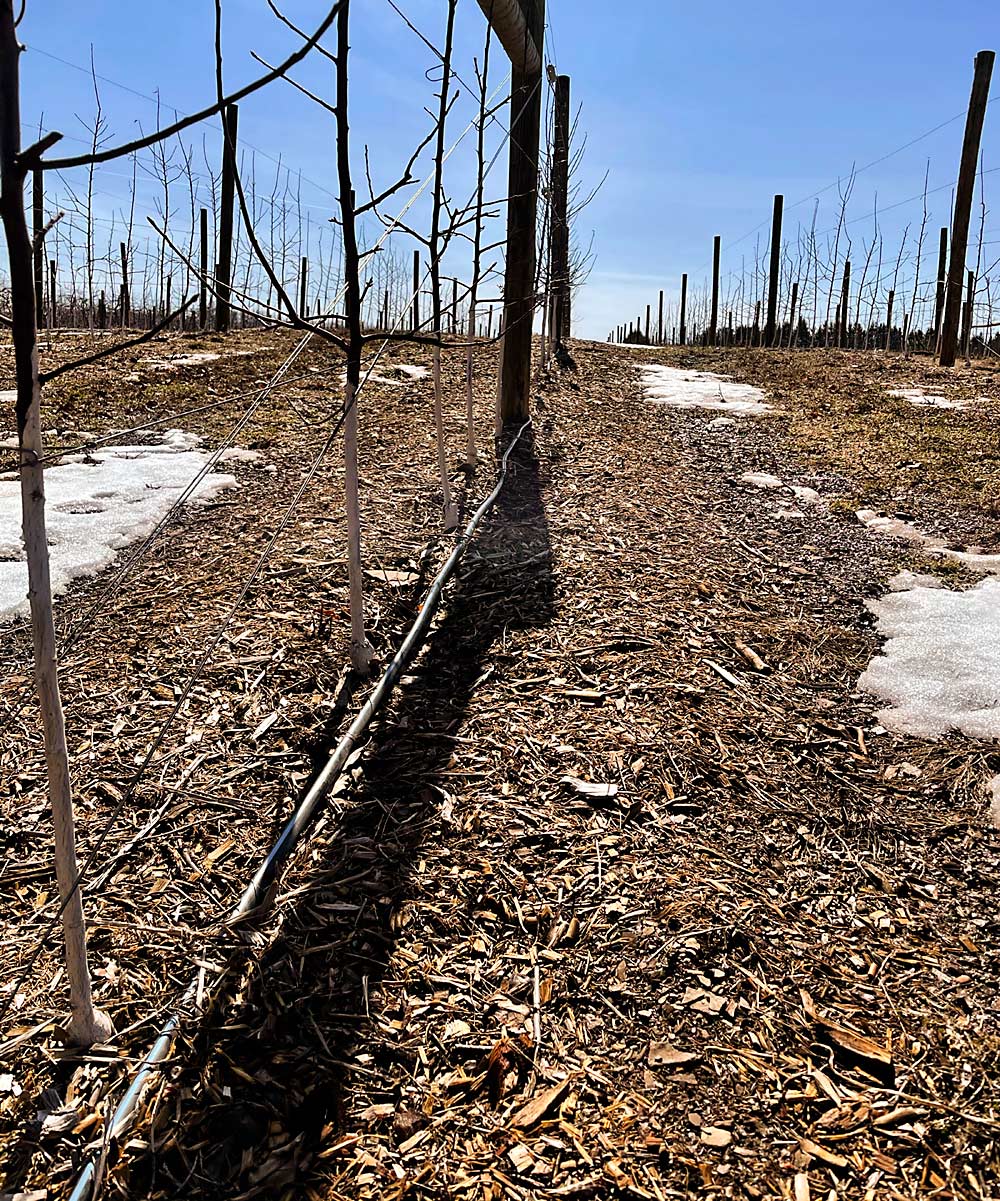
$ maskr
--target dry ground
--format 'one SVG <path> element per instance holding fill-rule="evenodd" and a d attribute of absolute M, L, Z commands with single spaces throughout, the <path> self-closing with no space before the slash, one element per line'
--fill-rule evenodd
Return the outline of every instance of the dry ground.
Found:
<path fill-rule="evenodd" d="M 500 1198 L 505 1197 L 996 1197 L 998 1189 L 998 838 L 987 822 L 984 782 L 1000 770 L 996 749 L 955 737 L 932 744 L 885 733 L 855 681 L 879 645 L 865 603 L 914 552 L 866 533 L 846 509 L 858 498 L 961 541 L 993 542 L 996 487 L 995 454 L 998 409 L 929 413 L 884 399 L 884 387 L 940 382 L 925 364 L 868 356 L 643 352 L 575 344 L 577 368 L 541 381 L 533 430 L 496 515 L 470 552 L 431 638 L 340 796 L 283 882 L 274 912 L 248 939 L 216 925 L 337 730 L 344 649 L 342 524 L 335 457 L 156 763 L 156 772 L 101 853 L 111 875 L 89 899 L 100 1000 L 126 1028 L 120 1051 L 65 1058 L 49 1026 L 3 1055 L 23 1092 L 0 1094 L 8 1188 L 63 1187 L 107 1109 L 100 1082 L 148 1046 L 157 1012 L 187 984 L 194 958 L 232 966 L 211 1019 L 184 1033 L 130 1143 L 111 1152 L 110 1193 L 130 1197 Z M 316 355 L 316 385 L 272 406 L 240 444 L 262 447 L 277 476 L 242 470 L 242 490 L 179 521 L 146 567 L 98 616 L 64 671 L 85 839 L 109 808 L 280 511 L 329 418 L 330 363 Z M 426 383 L 375 391 L 363 417 L 369 551 L 383 566 L 417 572 L 436 525 Z M 30 706 L 5 737 L 7 979 L 53 906 L 37 736 Z M 766 387 L 781 410 L 721 436 L 706 429 L 712 414 L 655 408 L 641 398 L 634 362 L 657 360 L 726 370 Z M 50 421 L 107 425 L 163 408 L 164 397 L 96 370 Z M 735 482 L 745 470 L 767 470 L 845 501 L 800 523 L 776 519 L 774 497 Z M 254 338 L 259 354 L 183 370 L 186 400 L 263 376 L 288 343 Z M 39 962 L 16 1018 L 29 1031 L 63 1004 L 54 946 Z M 382 649 L 397 638 L 420 596 L 418 585 L 373 590 Z M 12 630 L 15 666 L 2 697 L 13 708 L 28 685 L 24 629 Z M 68 1085 L 76 1113 L 61 1134 L 43 1130 L 34 1115 L 63 1103 Z M 955 374 L 963 395 L 998 394 L 991 371 Z M 458 366 L 451 372 L 451 446 L 461 449 Z M 481 428 L 489 429 L 490 354 L 480 357 Z M 99 580 L 64 602 L 66 618 L 83 611 Z M 211 441 L 223 432 L 216 417 L 191 423 Z M 749 645 L 770 670 L 754 671 L 737 644 Z M 131 853 L 125 846 L 153 818 L 153 829 Z"/>

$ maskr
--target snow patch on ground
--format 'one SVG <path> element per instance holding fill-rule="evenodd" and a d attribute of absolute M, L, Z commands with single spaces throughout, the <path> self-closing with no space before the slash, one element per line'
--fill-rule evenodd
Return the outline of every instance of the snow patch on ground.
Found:
<path fill-rule="evenodd" d="M 935 739 L 955 729 L 972 738 L 1000 739 L 1000 580 L 990 578 L 965 591 L 919 585 L 867 603 L 878 620 L 878 631 L 886 639 L 882 653 L 875 657 L 859 680 L 858 687 L 889 703 L 878 715 L 881 725 L 898 733 Z"/>
<path fill-rule="evenodd" d="M 121 549 L 148 535 L 209 459 L 207 453 L 193 449 L 198 436 L 167 430 L 160 445 L 121 446 L 68 456 L 45 472 L 46 510 L 53 591 L 60 595 L 77 577 L 95 575 L 115 561 Z M 21 532 L 20 482 L 16 478 L 0 481 L 0 622 L 27 611 L 27 574 Z M 198 503 L 207 503 L 221 491 L 238 486 L 233 475 L 208 473 L 190 495 Z"/>
<path fill-rule="evenodd" d="M 904 569 L 899 572 L 888 581 L 888 589 L 894 592 L 905 591 L 916 587 L 941 588 L 947 587 L 938 577 L 921 573 L 915 573 Z"/>
<path fill-rule="evenodd" d="M 655 403 L 682 409 L 700 408 L 725 412 L 741 416 L 771 412 L 773 407 L 764 402 L 764 392 L 752 386 L 733 382 L 729 377 L 716 374 L 656 365 L 645 364 L 638 367 L 643 377 L 644 396 Z"/>
<path fill-rule="evenodd" d="M 863 509 L 856 512 L 857 519 L 869 529 L 877 533 L 897 538 L 907 542 L 919 544 L 928 544 L 928 537 L 911 524 L 903 520 L 889 517 L 872 510 Z"/>
<path fill-rule="evenodd" d="M 764 472 L 750 472 L 748 471 L 739 477 L 739 481 L 763 489 L 778 489 L 784 486 L 783 482 L 780 478 Z"/>
<path fill-rule="evenodd" d="M 263 458 L 259 452 L 238 446 L 234 446 L 226 449 L 217 458 L 217 462 L 248 462 L 246 463 L 258 462 Z"/>
<path fill-rule="evenodd" d="M 821 498 L 819 492 L 812 488 L 807 486 L 800 486 L 792 485 L 791 490 L 796 498 L 808 504 L 817 504 L 821 503 Z"/>
<path fill-rule="evenodd" d="M 871 510 L 858 510 L 855 515 L 861 523 L 874 532 L 899 539 L 910 544 L 921 546 L 929 557 L 940 559 L 945 558 L 962 564 L 973 570 L 990 574 L 1000 574 L 1000 553 L 993 553 L 975 549 L 961 551 L 949 548 L 946 541 L 925 533 L 912 524 L 901 519 L 889 517 Z"/>
<path fill-rule="evenodd" d="M 718 417 L 711 420 L 706 427 L 710 430 L 717 430 L 736 426 L 737 422 L 735 418 L 729 417 Z"/>
<path fill-rule="evenodd" d="M 412 380 L 421 380 L 427 378 L 430 373 L 427 367 L 401 363 L 392 365 L 390 369 Z"/>
<path fill-rule="evenodd" d="M 944 396 L 927 394 L 918 388 L 906 388 L 887 391 L 887 395 L 891 397 L 905 400 L 912 405 L 920 407 L 930 407 L 942 409 L 958 410 L 965 409 L 975 402 L 965 399 L 949 399 Z"/>

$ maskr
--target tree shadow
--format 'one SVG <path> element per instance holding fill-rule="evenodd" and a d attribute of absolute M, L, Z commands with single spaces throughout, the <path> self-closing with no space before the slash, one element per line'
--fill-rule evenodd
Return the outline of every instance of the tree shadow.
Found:
<path fill-rule="evenodd" d="M 457 738 L 484 672 L 502 668 L 508 633 L 547 626 L 555 612 L 551 549 L 543 499 L 545 480 L 529 428 L 511 455 L 508 479 L 492 513 L 481 526 L 445 596 L 444 609 L 425 648 L 376 726 L 362 766 L 363 776 L 347 792 L 343 811 L 312 844 L 312 868 L 298 874 L 295 895 L 281 904 L 281 930 L 247 978 L 233 981 L 189 1047 L 183 1048 L 151 1150 L 130 1162 L 130 1195 L 225 1197 L 264 1195 L 307 1181 L 314 1153 L 333 1145 L 345 1125 L 349 1075 L 416 1061 L 419 1049 L 378 1039 L 365 1044 L 374 1011 L 382 1029 L 393 1006 L 387 972 L 409 901 L 421 894 L 420 849 L 443 821 L 442 798 L 453 785 Z M 356 1057 L 362 1047 L 372 1055 L 362 1066 Z M 385 984 L 377 1012 L 372 997 Z M 388 1094 L 379 1099 L 392 1106 L 398 1098 Z"/>

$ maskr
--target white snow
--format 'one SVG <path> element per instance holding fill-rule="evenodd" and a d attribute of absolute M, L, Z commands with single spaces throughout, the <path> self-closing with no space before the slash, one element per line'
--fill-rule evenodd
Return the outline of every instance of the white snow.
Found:
<path fill-rule="evenodd" d="M 909 522 L 879 514 L 872 510 L 858 510 L 855 515 L 866 527 L 877 533 L 894 537 L 909 543 L 921 546 L 929 557 L 940 559 L 945 558 L 958 562 L 973 570 L 988 574 L 1000 574 L 1000 553 L 991 553 L 976 549 L 961 551 L 949 548 L 946 541 L 923 532 Z"/>
<path fill-rule="evenodd" d="M 685 409 L 700 408 L 721 411 L 741 416 L 770 412 L 772 407 L 764 402 L 764 392 L 752 386 L 733 382 L 729 377 L 717 374 L 657 365 L 646 364 L 637 366 L 643 377 L 644 396 L 648 399 L 665 406 Z"/>
<path fill-rule="evenodd" d="M 708 422 L 707 428 L 710 430 L 717 430 L 735 426 L 737 423 L 736 419 L 731 417 L 717 417 Z"/>
<path fill-rule="evenodd" d="M 867 603 L 878 619 L 878 630 L 886 640 L 882 651 L 859 678 L 859 687 L 889 702 L 877 715 L 883 727 L 900 733 L 934 739 L 955 729 L 972 738 L 994 739 L 1000 737 L 1000 580 L 989 578 L 964 591 L 919 585 Z"/>
<path fill-rule="evenodd" d="M 113 562 L 124 547 L 148 535 L 209 459 L 206 453 L 192 448 L 198 437 L 175 430 L 165 432 L 162 444 L 111 447 L 86 454 L 69 455 L 45 472 L 46 512 L 53 591 L 62 594 L 74 578 L 97 574 Z M 16 478 L 0 480 L 0 622 L 27 611 L 27 571 L 21 534 L 20 482 Z M 237 487 L 232 475 L 208 473 L 192 492 L 192 499 L 203 504 L 225 489 Z"/>
<path fill-rule="evenodd" d="M 16 403 L 17 397 L 17 392 L 16 388 L 11 390 L 0 390 L 0 404 L 12 404 Z"/>
<path fill-rule="evenodd" d="M 855 512 L 858 520 L 868 528 L 877 533 L 897 538 L 907 542 L 922 544 L 929 544 L 928 537 L 911 524 L 900 519 L 887 517 L 872 510 L 863 509 Z"/>
<path fill-rule="evenodd" d="M 758 488 L 765 489 L 776 489 L 784 487 L 784 483 L 780 478 L 764 472 L 750 472 L 748 471 L 739 477 L 739 482 L 746 483 Z"/>
<path fill-rule="evenodd" d="M 223 451 L 217 458 L 217 462 L 259 462 L 263 456 L 259 452 L 238 446 L 233 446 Z"/>
<path fill-rule="evenodd" d="M 821 503 L 821 498 L 819 493 L 813 488 L 806 486 L 800 486 L 792 485 L 791 490 L 796 498 L 808 504 L 817 504 Z"/>
<path fill-rule="evenodd" d="M 415 380 L 421 380 L 427 378 L 429 374 L 429 369 L 423 366 L 420 366 L 400 363 L 392 365 L 390 369 L 405 376 L 410 379 Z"/>
<path fill-rule="evenodd" d="M 888 587 L 892 592 L 905 591 L 916 587 L 941 588 L 947 587 L 939 578 L 928 574 L 914 573 L 905 569 L 899 572 L 888 581 Z"/>
<path fill-rule="evenodd" d="M 942 409 L 960 410 L 968 407 L 973 402 L 969 400 L 951 400 L 941 395 L 926 394 L 920 388 L 905 388 L 887 391 L 888 396 L 905 400 L 912 405 L 920 407 L 932 407 Z"/>

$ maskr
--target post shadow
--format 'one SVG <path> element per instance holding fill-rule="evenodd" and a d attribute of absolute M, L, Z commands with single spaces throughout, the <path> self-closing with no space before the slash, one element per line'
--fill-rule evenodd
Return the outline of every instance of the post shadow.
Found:
<path fill-rule="evenodd" d="M 136 1196 L 147 1194 L 231 1198 L 261 1180 L 274 1121 L 297 1143 L 276 1167 L 275 1190 L 308 1180 L 310 1157 L 345 1129 L 345 1084 L 351 1058 L 365 1043 L 370 1012 L 394 951 L 405 904 L 421 892 L 416 875 L 427 831 L 441 821 L 441 790 L 455 787 L 446 771 L 458 752 L 454 735 L 463 727 L 477 686 L 497 645 L 510 631 L 538 629 L 550 623 L 555 612 L 551 549 L 543 498 L 545 482 L 530 428 L 511 455 L 508 479 L 492 513 L 482 525 L 445 594 L 444 609 L 424 651 L 376 725 L 363 762 L 364 781 L 346 795 L 336 831 L 299 883 L 305 888 L 285 910 L 282 930 L 237 995 L 231 987 L 199 1030 L 192 1046 L 180 1046 L 180 1068 L 170 1089 L 169 1117 L 150 1150 L 133 1162 L 130 1186 Z M 387 1050 L 377 1041 L 370 1046 L 374 1067 Z M 387 1059 L 412 1058 L 415 1052 L 402 1046 Z"/>

